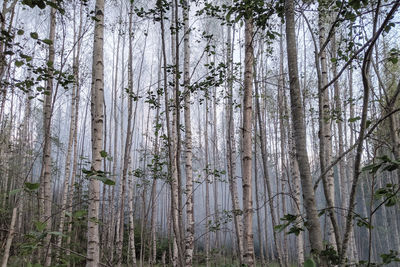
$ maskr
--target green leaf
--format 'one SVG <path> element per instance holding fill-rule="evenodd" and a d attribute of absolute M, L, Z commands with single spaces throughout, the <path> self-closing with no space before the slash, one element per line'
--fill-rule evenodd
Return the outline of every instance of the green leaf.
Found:
<path fill-rule="evenodd" d="M 395 206 L 397 202 L 397 198 L 394 196 L 392 196 L 388 198 L 386 204 L 385 202 L 385 206 L 390 207 L 394 206 L 394 204 Z"/>
<path fill-rule="evenodd" d="M 396 57 L 393 57 L 389 58 L 389 61 L 393 64 L 397 64 L 398 62 L 398 58 Z"/>
<path fill-rule="evenodd" d="M 12 195 L 14 195 L 22 191 L 24 189 L 22 188 L 17 188 L 19 189 L 15 189 L 9 192 L 10 197 Z"/>
<path fill-rule="evenodd" d="M 49 39 L 43 39 L 42 42 L 48 45 L 52 45 L 53 43 L 53 41 Z"/>
<path fill-rule="evenodd" d="M 287 233 L 288 234 L 295 234 L 297 236 L 302 232 L 300 231 L 304 231 L 304 229 L 300 227 L 294 226 L 292 226 Z"/>
<path fill-rule="evenodd" d="M 384 264 L 390 264 L 392 262 L 400 262 L 400 258 L 398 256 L 399 253 L 396 251 L 390 250 L 388 254 L 381 254 L 380 257 L 381 257 Z"/>
<path fill-rule="evenodd" d="M 62 234 L 64 233 L 54 231 L 52 232 L 48 232 L 48 234 L 58 236 L 66 237 L 66 235 Z"/>
<path fill-rule="evenodd" d="M 289 224 L 287 223 L 285 224 L 275 225 L 274 228 L 275 231 L 278 232 L 282 232 Z"/>
<path fill-rule="evenodd" d="M 100 220 L 99 219 L 95 217 L 91 217 L 90 219 L 89 217 L 89 221 L 93 222 L 97 224 L 101 223 L 100 222 Z"/>
<path fill-rule="evenodd" d="M 16 59 L 15 64 L 16 67 L 20 67 L 25 64 L 24 63 L 23 61 L 22 61 L 17 60 Z"/>
<path fill-rule="evenodd" d="M 383 171 L 387 171 L 391 172 L 397 170 L 400 166 L 399 166 L 395 164 L 391 164 L 386 166 L 381 170 Z"/>
<path fill-rule="evenodd" d="M 386 195 L 388 192 L 386 188 L 381 188 L 377 190 L 376 191 L 374 195 L 375 197 L 376 198 L 378 199 Z"/>
<path fill-rule="evenodd" d="M 87 211 L 85 210 L 79 210 L 75 212 L 74 211 L 73 217 L 76 218 L 82 218 L 87 215 Z"/>
<path fill-rule="evenodd" d="M 23 35 L 24 34 L 24 30 L 20 29 L 17 31 L 18 36 L 19 35 Z"/>
<path fill-rule="evenodd" d="M 114 181 L 110 179 L 106 179 L 104 182 L 104 184 L 109 185 L 115 185 L 115 181 Z"/>
<path fill-rule="evenodd" d="M 36 32 L 31 32 L 30 35 L 33 39 L 38 39 L 38 33 Z"/>
<path fill-rule="evenodd" d="M 358 116 L 357 117 L 351 118 L 348 119 L 348 122 L 352 123 L 357 121 L 358 120 L 362 119 Z"/>
<path fill-rule="evenodd" d="M 82 169 L 82 173 L 86 174 L 88 176 L 92 175 L 93 171 L 91 170 L 86 169 Z"/>
<path fill-rule="evenodd" d="M 304 263 L 304 267 L 316 267 L 316 263 L 315 262 L 312 258 L 308 258 Z"/>
<path fill-rule="evenodd" d="M 109 154 L 105 151 L 104 150 L 100 151 L 100 153 L 101 157 L 106 158 L 108 155 Z"/>
<path fill-rule="evenodd" d="M 379 169 L 381 167 L 382 163 L 374 163 L 376 164 L 371 164 L 366 166 L 362 168 L 362 171 L 365 172 L 369 171 L 369 173 L 376 173 Z"/>
<path fill-rule="evenodd" d="M 115 185 L 115 182 L 113 180 L 106 178 L 108 177 L 100 176 L 97 175 L 95 176 L 90 177 L 93 178 L 102 182 L 107 185 Z"/>
<path fill-rule="evenodd" d="M 45 229 L 47 224 L 45 222 L 35 221 L 34 223 L 35 227 L 38 232 L 43 232 Z"/>
<path fill-rule="evenodd" d="M 368 222 L 366 218 L 362 219 L 357 220 L 357 226 L 361 227 L 365 227 L 369 229 L 373 229 L 374 227 Z"/>
<path fill-rule="evenodd" d="M 30 62 L 32 59 L 32 57 L 24 54 L 22 52 L 20 55 L 22 59 L 23 58 L 27 61 L 25 62 Z"/>
<path fill-rule="evenodd" d="M 40 183 L 35 183 L 25 182 L 25 187 L 29 190 L 35 190 L 39 188 L 40 187 Z"/>

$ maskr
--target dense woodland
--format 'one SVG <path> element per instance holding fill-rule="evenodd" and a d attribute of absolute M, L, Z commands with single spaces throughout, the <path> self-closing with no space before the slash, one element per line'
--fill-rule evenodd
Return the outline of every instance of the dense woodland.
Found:
<path fill-rule="evenodd" d="M 180 266 L 399 266 L 400 262 L 400 66 L 400 29 L 399 0 L 275 0 L 136 0 L 1 0 L 0 8 L 0 257 L 2 266 Z"/>

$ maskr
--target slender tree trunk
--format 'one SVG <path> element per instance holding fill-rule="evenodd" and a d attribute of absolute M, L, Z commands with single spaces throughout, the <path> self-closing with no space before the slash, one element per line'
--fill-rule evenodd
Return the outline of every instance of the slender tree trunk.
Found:
<path fill-rule="evenodd" d="M 51 215 L 52 205 L 52 179 L 51 175 L 52 171 L 51 152 L 51 129 L 53 89 L 53 71 L 55 56 L 54 44 L 55 40 L 56 20 L 56 10 L 53 8 L 50 9 L 50 25 L 49 40 L 52 42 L 49 46 L 49 54 L 48 58 L 49 66 L 49 76 L 47 83 L 46 93 L 44 103 L 44 122 L 43 126 L 44 134 L 43 157 L 41 179 L 41 197 L 43 213 L 41 217 L 42 222 L 46 223 L 46 231 L 50 232 L 52 228 L 52 219 Z M 45 257 L 44 266 L 50 266 L 51 262 L 51 247 L 50 245 L 51 235 L 47 234 L 44 241 L 44 249 Z"/>
<path fill-rule="evenodd" d="M 117 101 L 118 84 L 119 62 L 119 54 L 120 42 L 123 29 L 122 28 L 122 22 L 123 24 L 122 17 L 119 23 L 119 28 L 117 40 L 117 47 L 115 52 L 116 54 L 115 71 L 113 85 L 113 106 L 114 124 L 113 159 L 113 163 L 111 173 L 113 175 L 117 178 L 117 163 L 119 160 L 118 153 L 118 128 Z M 109 216 L 111 217 L 109 231 L 108 248 L 110 255 L 110 261 L 113 262 L 114 254 L 114 245 L 113 247 L 114 240 L 118 239 L 118 233 L 116 236 L 115 226 L 118 220 L 113 220 L 114 216 L 118 217 L 115 210 L 116 205 L 115 200 L 115 186 L 113 186 L 110 193 L 110 206 Z M 122 135 L 123 121 L 122 113 L 123 97 L 123 90 L 121 90 L 121 114 L 120 118 L 121 130 Z M 122 88 L 124 85 L 124 76 L 122 73 Z M 124 51 L 125 45 L 123 45 L 123 50 L 122 54 L 124 55 Z M 120 16 L 122 16 L 122 6 L 120 12 Z M 125 35 L 122 43 L 125 44 Z M 122 61 L 122 68 L 124 68 L 124 64 Z M 121 137 L 121 145 L 123 139 Z"/>
<path fill-rule="evenodd" d="M 319 2 L 319 18 L 318 22 L 319 26 L 319 42 L 320 46 L 319 57 L 316 58 L 318 71 L 319 105 L 319 137 L 320 149 L 319 153 L 320 157 L 321 174 L 325 172 L 325 168 L 329 165 L 332 160 L 332 144 L 331 121 L 331 116 L 329 90 L 328 88 L 321 90 L 328 82 L 328 71 L 326 50 L 323 46 L 326 40 L 326 28 L 328 17 L 326 10 L 328 9 L 328 3 L 324 0 Z M 340 239 L 336 216 L 333 209 L 335 205 L 334 184 L 333 169 L 330 169 L 326 175 L 323 175 L 322 179 L 325 197 L 327 202 L 327 209 L 330 220 L 328 223 L 328 237 L 329 241 L 335 250 L 340 250 Z"/>
<path fill-rule="evenodd" d="M 205 124 L 204 128 L 205 156 L 205 184 L 206 188 L 205 199 L 206 217 L 205 224 L 206 224 L 205 231 L 206 231 L 205 236 L 205 242 L 206 262 L 206 266 L 209 267 L 210 255 L 210 203 L 209 199 L 210 195 L 209 190 L 209 168 L 208 149 L 209 145 L 208 144 L 208 123 L 209 118 L 208 116 L 209 112 L 208 99 L 209 95 L 206 95 L 205 106 Z"/>
<path fill-rule="evenodd" d="M 285 122 L 285 118 L 287 118 L 286 96 L 284 87 L 285 85 L 284 73 L 283 56 L 283 28 L 281 24 L 280 33 L 281 31 L 280 46 L 279 74 L 278 89 L 278 103 L 279 107 L 278 110 L 280 137 L 280 161 L 281 169 L 280 171 L 281 175 L 281 179 L 282 199 L 282 211 L 284 216 L 286 213 L 286 200 L 285 196 L 287 179 L 286 174 L 286 146 L 285 148 L 286 141 L 286 137 Z M 283 239 L 282 255 L 282 259 L 285 266 L 288 266 L 288 250 L 287 245 L 288 241 L 285 233 Z M 278 165 L 278 162 L 275 163 Z"/>
<path fill-rule="evenodd" d="M 353 179 L 349 196 L 348 210 L 346 216 L 346 225 L 343 239 L 342 248 L 339 255 L 341 263 L 344 261 L 348 245 L 351 238 L 351 234 L 353 230 L 353 220 L 354 216 L 353 212 L 355 208 L 356 195 L 356 191 L 360 174 L 362 151 L 363 153 L 363 141 L 366 128 L 368 112 L 369 96 L 371 84 L 370 79 L 370 71 L 372 52 L 375 44 L 378 38 L 382 33 L 387 24 L 389 23 L 393 15 L 397 10 L 400 5 L 400 2 L 395 2 L 386 16 L 378 30 L 377 28 L 377 24 L 380 7 L 380 2 L 378 2 L 375 12 L 372 32 L 374 36 L 367 49 L 363 62 L 361 70 L 362 70 L 363 93 L 363 104 L 362 108 L 359 135 L 357 142 L 356 152 L 354 162 L 353 175 Z"/>
<path fill-rule="evenodd" d="M 228 46 L 227 51 L 227 59 L 229 70 L 229 76 L 227 84 L 227 94 L 228 96 L 226 110 L 227 123 L 226 134 L 227 149 L 226 151 L 227 165 L 229 184 L 229 188 L 232 200 L 233 216 L 236 238 L 239 260 L 240 264 L 243 264 L 243 231 L 241 211 L 240 207 L 236 180 L 237 180 L 236 173 L 236 152 L 235 131 L 234 129 L 235 125 L 234 121 L 233 104 L 233 63 L 232 59 L 233 51 L 231 37 L 231 26 L 228 26 L 228 37 L 227 42 Z"/>
<path fill-rule="evenodd" d="M 312 250 L 318 255 L 323 249 L 322 234 L 317 209 L 310 168 L 306 144 L 306 131 L 304 123 L 304 115 L 302 105 L 298 72 L 297 54 L 295 28 L 294 11 L 294 0 L 286 0 L 285 5 L 286 31 L 287 52 L 290 87 L 290 93 L 292 116 L 295 143 L 296 155 L 298 163 L 303 193 L 304 205 L 306 212 L 307 226 L 309 233 L 309 238 Z M 320 256 L 321 266 L 326 266 L 325 262 Z"/>
<path fill-rule="evenodd" d="M 2 267 L 7 267 L 10 251 L 11 245 L 14 237 L 15 231 L 15 224 L 17 216 L 18 211 L 18 207 L 14 207 L 12 213 L 11 221 L 9 229 L 5 247 L 4 246 L 4 251 L 2 261 Z"/>
<path fill-rule="evenodd" d="M 180 163 L 181 146 L 180 135 L 181 130 L 180 119 L 180 90 L 179 85 L 180 71 L 179 65 L 180 61 L 179 44 L 179 23 L 178 12 L 179 6 L 177 0 L 175 0 L 171 11 L 173 15 L 174 28 L 171 28 L 171 37 L 172 55 L 174 58 L 174 107 L 172 128 L 173 150 L 172 166 L 171 189 L 171 196 L 173 227 L 174 236 L 176 240 L 174 243 L 175 248 L 174 256 L 177 256 L 176 261 L 179 267 L 184 265 L 184 252 L 182 248 L 184 245 L 182 233 L 183 229 L 182 216 L 182 205 L 181 186 Z"/>
<path fill-rule="evenodd" d="M 243 109 L 242 146 L 243 144 L 242 161 L 243 185 L 243 200 L 244 222 L 244 263 L 250 267 L 254 266 L 254 251 L 252 221 L 253 223 L 253 210 L 252 187 L 252 110 L 253 72 L 253 63 L 254 59 L 253 50 L 253 21 L 251 17 L 245 21 L 245 62 L 244 85 L 244 93 L 243 100 L 244 104 Z"/>
<path fill-rule="evenodd" d="M 155 171 L 153 175 L 153 180 L 151 196 L 151 204 L 152 202 L 151 211 L 151 235 L 152 253 L 150 257 L 151 258 L 150 262 L 150 266 L 154 266 L 156 264 L 157 260 L 156 223 L 157 215 L 157 201 L 156 196 L 157 184 L 157 180 L 160 174 L 158 171 Z M 157 93 L 157 101 L 156 118 L 156 122 L 155 120 L 156 125 L 154 147 L 154 164 L 156 164 L 156 170 L 158 169 L 160 163 L 159 154 L 159 133 L 161 129 L 159 128 L 160 120 L 160 107 L 161 103 L 160 98 L 160 94 Z M 158 84 L 157 88 L 161 88 L 161 59 L 160 61 L 158 72 Z"/>
<path fill-rule="evenodd" d="M 192 141 L 191 118 L 191 102 L 190 98 L 191 94 L 190 90 L 190 75 L 189 71 L 190 65 L 190 53 L 189 38 L 190 34 L 189 25 L 189 4 L 187 0 L 183 2 L 183 9 L 182 7 L 184 26 L 184 75 L 185 101 L 184 105 L 185 139 L 186 157 L 185 161 L 186 181 L 186 213 L 187 219 L 185 253 L 185 266 L 192 266 L 193 262 L 194 242 L 194 207 L 193 182 L 192 159 Z"/>
<path fill-rule="evenodd" d="M 95 23 L 93 47 L 93 58 L 92 79 L 91 102 L 92 126 L 92 162 L 91 171 L 95 173 L 101 170 L 102 160 L 101 154 L 103 142 L 103 122 L 104 116 L 103 112 L 104 86 L 104 69 L 103 54 L 104 32 L 104 0 L 96 0 L 95 9 L 95 15 L 96 19 Z M 99 180 L 91 179 L 89 186 L 88 230 L 87 259 L 86 267 L 95 267 L 99 266 L 99 257 L 100 253 L 99 238 L 99 228 L 98 224 L 99 212 L 100 185 Z"/>
<path fill-rule="evenodd" d="M 172 257 L 172 262 L 173 266 L 177 265 L 178 256 L 179 252 L 177 249 L 177 237 L 179 233 L 177 202 L 177 174 L 175 156 L 175 132 L 174 134 L 175 128 L 173 124 L 171 128 L 170 117 L 169 113 L 170 107 L 168 92 L 167 64 L 166 51 L 165 33 L 164 20 L 164 11 L 163 3 L 159 0 L 157 2 L 157 6 L 160 12 L 160 22 L 161 32 L 162 46 L 163 68 L 164 97 L 165 103 L 165 112 L 167 132 L 168 139 L 167 140 L 168 153 L 169 157 L 168 172 L 169 176 L 171 179 L 170 183 L 171 187 L 171 213 L 169 217 L 168 215 L 168 220 L 172 219 L 172 225 L 168 224 L 168 230 L 172 229 L 175 234 L 173 239 L 173 255 L 170 250 L 169 256 Z"/>
<path fill-rule="evenodd" d="M 292 187 L 292 192 L 294 200 L 295 208 L 295 215 L 301 216 L 302 212 L 301 199 L 301 184 L 300 175 L 298 163 L 296 157 L 295 149 L 294 144 L 292 131 L 290 128 L 289 133 L 289 151 L 291 171 L 292 183 L 293 189 Z M 296 240 L 297 262 L 298 266 L 303 266 L 304 260 L 304 235 L 302 231 L 297 235 Z M 302 227 L 301 223 L 297 223 L 296 227 Z"/>
<path fill-rule="evenodd" d="M 258 170 L 257 159 L 258 155 L 257 154 L 257 123 L 255 123 L 254 126 L 254 168 L 255 188 L 255 194 L 256 206 L 257 226 L 257 231 L 259 247 L 260 252 L 261 264 L 264 264 L 264 260 L 263 247 L 261 229 L 261 223 L 260 212 L 261 214 L 259 200 L 259 195 L 258 184 L 259 186 L 258 179 L 258 173 L 257 168 Z M 255 97 L 257 98 L 260 96 L 256 95 Z"/>
<path fill-rule="evenodd" d="M 335 112 L 338 117 L 337 121 L 338 135 L 338 155 L 342 155 L 344 151 L 343 128 L 343 115 L 340 92 L 339 83 L 340 82 L 336 81 L 334 83 Z M 339 166 L 340 190 L 341 199 L 340 201 L 342 209 L 345 207 L 347 193 L 346 179 L 345 170 L 345 166 L 344 161 L 339 161 Z M 336 56 L 337 52 L 336 45 L 336 34 L 334 33 L 332 40 L 331 49 L 332 47 L 332 56 Z M 332 64 L 332 73 L 335 78 L 337 75 L 337 65 L 334 61 Z"/>
<path fill-rule="evenodd" d="M 256 109 L 258 121 L 260 128 L 260 138 L 261 152 L 263 167 L 263 171 L 264 181 L 266 189 L 268 195 L 268 199 L 266 201 L 269 205 L 272 224 L 272 229 L 277 225 L 277 221 L 274 207 L 273 202 L 273 198 L 271 186 L 270 176 L 268 170 L 268 162 L 266 138 L 266 127 L 265 120 L 262 119 L 261 114 L 261 109 L 258 97 L 256 99 Z M 276 231 L 273 231 L 274 245 L 276 249 L 277 253 L 278 259 L 279 264 L 283 265 L 282 257 L 282 253 L 279 245 L 278 238 Z M 258 89 L 258 85 L 256 83 L 255 87 L 255 91 L 256 95 L 259 95 Z"/>
<path fill-rule="evenodd" d="M 75 139 L 76 124 L 75 119 L 76 120 L 77 113 L 75 110 L 77 107 L 76 103 L 77 101 L 77 95 L 79 88 L 77 87 L 78 81 L 75 81 L 72 91 L 71 99 L 70 116 L 70 121 L 68 142 L 66 159 L 65 164 L 64 177 L 63 192 L 61 202 L 61 209 L 59 226 L 58 231 L 62 234 L 64 231 L 65 217 L 67 209 L 68 195 L 70 180 L 75 175 L 73 172 L 71 176 L 71 160 Z M 73 66 L 74 78 L 78 78 L 77 70 L 78 66 L 78 58 L 76 54 L 80 54 L 74 50 L 73 55 Z M 62 237 L 61 235 L 57 237 L 57 246 L 61 248 L 62 242 Z M 74 33 L 74 39 L 76 42 L 76 33 Z M 80 48 L 79 43 L 76 48 L 78 49 Z M 59 250 L 57 254 L 59 256 Z"/>
<path fill-rule="evenodd" d="M 123 260 L 122 256 L 124 234 L 125 216 L 125 209 L 126 187 L 126 181 L 128 173 L 128 168 L 131 158 L 132 139 L 133 133 L 133 129 L 135 126 L 136 111 L 137 103 L 136 101 L 135 114 L 133 116 L 133 99 L 135 96 L 133 90 L 133 50 L 132 42 L 133 36 L 132 24 L 133 8 L 133 3 L 130 4 L 129 29 L 128 31 L 129 35 L 129 42 L 128 65 L 128 111 L 127 132 L 125 142 L 125 146 L 123 162 L 122 174 L 120 182 L 121 187 L 120 192 L 119 225 L 119 230 L 118 234 L 119 236 L 117 246 L 117 266 L 121 266 Z M 132 190 L 128 187 L 128 191 Z M 134 258 L 132 262 L 135 262 Z"/>
<path fill-rule="evenodd" d="M 213 100 L 213 164 L 214 168 L 213 172 L 219 171 L 218 170 L 218 161 L 219 163 L 218 156 L 218 148 L 217 125 L 217 96 L 216 87 L 214 87 Z M 219 223 L 219 219 L 218 198 L 218 176 L 214 174 L 213 176 L 213 180 L 214 202 L 214 221 L 217 225 Z M 215 248 L 219 249 L 220 245 L 220 241 L 219 228 L 215 229 Z"/>

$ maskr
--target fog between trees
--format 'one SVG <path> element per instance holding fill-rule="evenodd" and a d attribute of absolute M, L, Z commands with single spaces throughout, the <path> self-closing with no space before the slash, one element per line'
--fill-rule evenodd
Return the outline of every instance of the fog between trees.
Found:
<path fill-rule="evenodd" d="M 3 266 L 304 266 L 397 266 L 400 261 L 400 218 L 399 209 L 400 149 L 399 14 L 400 1 L 292 1 L 218 0 L 214 1 L 160 0 L 151 1 L 107 0 L 2 0 L 0 4 L 0 254 Z"/>

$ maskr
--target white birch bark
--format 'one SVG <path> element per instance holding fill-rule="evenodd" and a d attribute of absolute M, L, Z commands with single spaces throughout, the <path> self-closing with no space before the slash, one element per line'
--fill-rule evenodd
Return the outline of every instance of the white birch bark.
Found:
<path fill-rule="evenodd" d="M 193 262 L 194 242 L 194 200 L 193 181 L 192 158 L 192 140 L 191 117 L 191 108 L 190 75 L 190 48 L 189 39 L 190 35 L 189 22 L 189 11 L 190 9 L 189 2 L 185 0 L 182 7 L 184 26 L 184 80 L 185 96 L 184 107 L 185 137 L 185 147 L 186 149 L 185 154 L 186 190 L 186 214 L 187 218 L 186 221 L 187 225 L 186 229 L 185 258 L 185 266 L 192 266 Z"/>
<path fill-rule="evenodd" d="M 101 153 L 103 144 L 103 124 L 104 116 L 103 112 L 104 86 L 104 68 L 103 55 L 104 33 L 104 0 L 96 0 L 95 9 L 95 23 L 93 47 L 92 87 L 91 92 L 92 142 L 92 161 L 91 172 L 101 171 L 102 161 Z M 95 267 L 99 266 L 100 258 L 99 231 L 99 227 L 98 223 L 99 215 L 100 185 L 99 180 L 91 178 L 89 186 L 89 197 L 88 220 L 88 229 L 87 258 L 86 267 Z"/>
<path fill-rule="evenodd" d="M 7 267 L 8 263 L 9 256 L 10 252 L 11 245 L 14 237 L 15 231 L 15 224 L 17 216 L 18 211 L 18 207 L 14 207 L 12 213 L 12 215 L 10 225 L 6 242 L 4 249 L 2 261 L 2 267 Z"/>
<path fill-rule="evenodd" d="M 236 163 L 236 152 L 235 131 L 234 129 L 235 125 L 234 121 L 233 104 L 233 60 L 232 62 L 233 49 L 231 37 L 231 26 L 228 26 L 227 37 L 227 64 L 229 68 L 229 76 L 227 84 L 227 94 L 228 96 L 226 108 L 226 119 L 227 123 L 226 132 L 226 145 L 227 149 L 226 152 L 228 176 L 229 184 L 229 188 L 232 200 L 233 216 L 238 254 L 240 264 L 244 263 L 243 262 L 243 229 L 241 211 L 238 194 L 237 188 Z"/>
<path fill-rule="evenodd" d="M 307 150 L 306 143 L 306 132 L 304 122 L 304 116 L 303 112 L 298 74 L 297 51 L 296 45 L 295 22 L 294 16 L 295 14 L 294 0 L 286 0 L 285 5 L 286 34 L 288 69 L 289 67 L 290 94 L 292 117 L 295 141 L 296 155 L 299 165 L 299 169 L 303 193 L 304 205 L 306 212 L 307 224 L 307 228 L 309 232 L 309 237 L 311 248 L 317 255 L 323 250 L 322 235 L 316 204 Z M 320 259 L 321 266 L 326 266 L 324 259 Z"/>
<path fill-rule="evenodd" d="M 251 17 L 245 20 L 245 67 L 244 80 L 243 113 L 242 146 L 243 150 L 242 155 L 243 192 L 243 210 L 244 214 L 243 218 L 244 222 L 244 263 L 250 267 L 254 266 L 254 251 L 252 221 L 253 223 L 253 210 L 252 187 L 252 110 L 253 72 L 253 21 Z"/>

